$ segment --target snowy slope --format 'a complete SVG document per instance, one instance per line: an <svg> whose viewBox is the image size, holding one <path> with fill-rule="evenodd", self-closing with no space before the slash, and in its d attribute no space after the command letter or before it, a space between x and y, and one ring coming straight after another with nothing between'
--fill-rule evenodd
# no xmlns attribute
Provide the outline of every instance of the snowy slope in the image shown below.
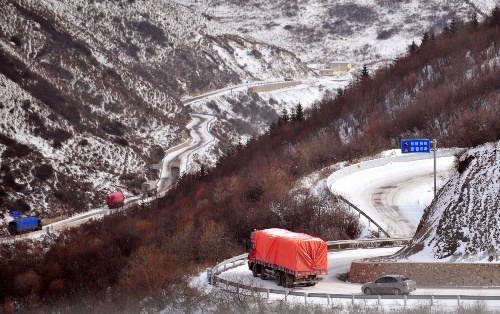
<svg viewBox="0 0 500 314"><path fill-rule="evenodd" d="M115 1L9 0L1 5L0 16L0 163L7 165L0 172L0 220L8 209L16 209L44 218L84 211L103 203L105 194L117 190L135 194L147 178L149 165L160 161L165 150L183 141L187 133L185 126L191 118L179 99L250 80L281 79L285 76L312 77L313 73L291 53L280 48L230 34L227 27L208 17L169 0L153 1Z"/></svg>
<svg viewBox="0 0 500 314"><path fill-rule="evenodd" d="M466 20L472 11L478 12L479 19L485 13L489 13L497 2L493 0L451 1L421 1L417 0L401 1L389 0L385 1L375 0L326 0L280 1L250 0L245 1L223 0L213 1L175 0L212 17L239 34L244 34L268 43L272 43L291 51L307 63L347 60L360 70L363 64L368 64L373 69L390 62L407 51L407 47L414 41L419 44L425 30L440 32L454 17Z"/></svg>
<svg viewBox="0 0 500 314"><path fill-rule="evenodd" d="M260 134L268 128L270 124L276 121L283 110L287 110L290 114L299 103L305 109L309 108L327 93L334 93L340 88L344 88L351 82L350 80L338 81L322 78L306 78L300 80L301 84L294 86L256 94L248 91L255 82L249 82L249 88L245 84L221 91L188 104L193 112L218 116L217 120L213 126L213 131L223 130L233 143L239 140L244 142L253 135ZM212 166L214 164L206 163Z"/></svg>
<svg viewBox="0 0 500 314"><path fill-rule="evenodd" d="M458 171L443 188L440 192L437 199L426 211L419 227L420 228L410 246L404 250L399 257L416 260L462 261L469 262L498 262L500 258L499 254L500 244L500 219L497 212L500 205L500 152L500 142L486 144L467 151L461 156L458 165Z"/></svg>

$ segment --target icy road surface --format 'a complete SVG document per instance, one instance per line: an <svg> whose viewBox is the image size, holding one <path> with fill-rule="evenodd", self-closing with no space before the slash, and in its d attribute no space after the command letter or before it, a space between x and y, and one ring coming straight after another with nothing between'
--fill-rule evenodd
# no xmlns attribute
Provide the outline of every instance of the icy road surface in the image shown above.
<svg viewBox="0 0 500 314"><path fill-rule="evenodd" d="M408 162L393 162L383 166L363 170L339 179L333 182L332 189L343 196L363 211L375 221L393 237L413 237L424 210L432 201L434 193L434 159L427 159ZM437 159L437 190L451 177L454 157L442 157Z"/></svg>
<svg viewBox="0 0 500 314"><path fill-rule="evenodd" d="M323 281L312 287L305 287L285 288L277 286L273 279L260 280L260 277L253 277L251 272L246 264L227 271L218 276L222 278L247 285L252 285L257 287L273 289L281 289L313 293L346 294L354 294L361 295L361 284L344 282L337 279L337 275L348 272L350 268L351 261L365 258L391 255L398 251L402 247L392 247L388 248L380 248L349 250L330 252L328 254L328 270L329 274L325 276ZM477 287L471 288L426 288L418 287L417 281L417 290L411 295L467 295L496 296L500 295L500 288L481 288ZM202 273L199 278L203 278L203 282L207 282L206 277L206 273Z"/></svg>

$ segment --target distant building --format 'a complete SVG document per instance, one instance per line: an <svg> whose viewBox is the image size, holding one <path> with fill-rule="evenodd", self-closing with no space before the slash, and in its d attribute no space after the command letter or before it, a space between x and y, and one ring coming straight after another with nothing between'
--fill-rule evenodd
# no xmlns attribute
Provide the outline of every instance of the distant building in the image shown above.
<svg viewBox="0 0 500 314"><path fill-rule="evenodd" d="M350 62L344 61L334 61L325 64L321 64L319 71L319 74L323 76L340 76L344 75L352 68L352 64Z"/></svg>

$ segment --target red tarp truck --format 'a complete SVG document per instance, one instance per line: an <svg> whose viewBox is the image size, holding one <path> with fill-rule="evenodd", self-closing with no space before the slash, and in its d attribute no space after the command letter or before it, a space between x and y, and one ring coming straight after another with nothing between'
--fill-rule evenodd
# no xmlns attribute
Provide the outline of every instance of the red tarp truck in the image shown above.
<svg viewBox="0 0 500 314"><path fill-rule="evenodd" d="M319 275L325 275L328 273L327 264L327 245L322 239L305 234L291 232L283 229L273 228L272 229L258 230L251 233L251 248L248 255L248 265L254 277L260 275L263 280L270 277L275 279L277 285L287 287L303 284L310 286L314 285L323 279Z"/></svg>
<svg viewBox="0 0 500 314"><path fill-rule="evenodd" d="M106 202L108 206L110 209L122 207L124 204L124 196L122 192L115 192L108 194L106 198Z"/></svg>

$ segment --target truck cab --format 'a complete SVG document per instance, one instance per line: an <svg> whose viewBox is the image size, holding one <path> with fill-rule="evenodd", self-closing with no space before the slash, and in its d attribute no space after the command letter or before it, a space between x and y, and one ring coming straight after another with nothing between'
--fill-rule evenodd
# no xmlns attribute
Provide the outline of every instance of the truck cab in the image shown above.
<svg viewBox="0 0 500 314"><path fill-rule="evenodd" d="M142 191L145 195L146 196L150 197L156 195L157 193L157 182L153 180L151 180L144 182L142 185Z"/></svg>

